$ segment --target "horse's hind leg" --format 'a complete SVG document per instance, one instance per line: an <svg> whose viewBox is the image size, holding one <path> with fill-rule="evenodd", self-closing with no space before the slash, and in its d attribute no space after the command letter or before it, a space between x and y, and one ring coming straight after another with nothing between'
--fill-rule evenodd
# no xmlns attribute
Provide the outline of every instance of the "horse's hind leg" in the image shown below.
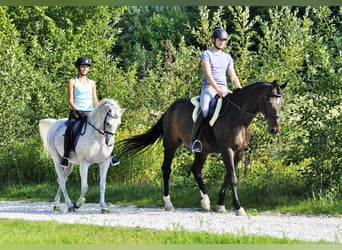
<svg viewBox="0 0 342 250"><path fill-rule="evenodd" d="M171 166L175 151L175 149L171 149L164 146L164 158L162 166L163 178L164 189L163 198L165 205L165 210L168 211L174 211L175 209L171 201L169 193L169 179L171 172Z"/></svg>
<svg viewBox="0 0 342 250"><path fill-rule="evenodd" d="M54 207L54 211L60 211L60 199L61 193L61 189L58 185L58 189L56 195L54 199L54 204L55 202Z"/></svg>
<svg viewBox="0 0 342 250"><path fill-rule="evenodd" d="M57 193L55 197L55 208L53 208L57 211L59 207L60 195L61 192L63 192L65 202L68 208L68 211L73 211L74 208L73 207L71 200L68 195L66 188L66 183L68 175L69 176L73 169L73 166L71 165L67 168L66 169L61 167L59 163L61 161L57 160L53 163L55 163L55 168L58 176L58 180L59 186Z"/></svg>
<svg viewBox="0 0 342 250"><path fill-rule="evenodd" d="M202 175L202 171L203 165L208 155L206 154L200 153L196 153L195 155L195 159L193 164L191 170L198 185L200 189L201 197L202 197L201 204L202 208L207 211L210 210L210 202L208 194L208 190L203 180Z"/></svg>

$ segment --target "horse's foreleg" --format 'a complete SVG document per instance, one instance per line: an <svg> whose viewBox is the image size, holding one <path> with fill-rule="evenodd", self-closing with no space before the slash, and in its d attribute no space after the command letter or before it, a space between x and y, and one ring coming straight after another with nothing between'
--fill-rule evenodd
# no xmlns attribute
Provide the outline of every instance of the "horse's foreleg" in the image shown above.
<svg viewBox="0 0 342 250"><path fill-rule="evenodd" d="M105 200L106 179L107 174L110 164L111 157L108 160L101 164L100 165L100 202L101 212L104 213L108 213L109 211L109 210L106 205Z"/></svg>
<svg viewBox="0 0 342 250"><path fill-rule="evenodd" d="M203 165L205 161L207 158L207 154L204 154L196 153L194 162L192 166L191 170L198 185L200 189L200 193L202 198L201 203L202 208L207 211L210 210L210 200L208 194L208 190L203 180L202 175L202 171Z"/></svg>
<svg viewBox="0 0 342 250"><path fill-rule="evenodd" d="M54 199L54 211L60 211L60 203L61 189L59 185L58 188L56 195Z"/></svg>
<svg viewBox="0 0 342 250"><path fill-rule="evenodd" d="M81 193L79 199L75 202L74 207L74 208L78 209L79 208L84 204L85 200L85 198L84 198L88 190L88 184L87 180L88 174L88 169L90 164L88 163L81 162L80 165L79 172L80 170L81 184Z"/></svg>
<svg viewBox="0 0 342 250"><path fill-rule="evenodd" d="M220 212L224 212L225 210L224 202L227 189L228 185L232 188L232 193L233 205L236 210L236 215L241 215L245 214L243 209L240 204L238 197L237 189L237 185L238 181L236 176L235 169L234 153L233 150L229 149L227 151L222 153L222 158L224 162L226 169L226 174L224 180L224 182L219 194L219 200L217 204L217 210Z"/></svg>

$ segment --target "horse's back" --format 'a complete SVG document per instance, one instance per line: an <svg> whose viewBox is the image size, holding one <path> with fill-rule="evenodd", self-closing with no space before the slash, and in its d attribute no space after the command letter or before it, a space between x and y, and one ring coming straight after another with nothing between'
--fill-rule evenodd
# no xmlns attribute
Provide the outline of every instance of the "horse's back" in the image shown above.
<svg viewBox="0 0 342 250"><path fill-rule="evenodd" d="M47 136L48 132L51 127L57 120L55 119L49 118L45 118L47 119L41 119L39 122L39 132L45 149L47 149Z"/></svg>
<svg viewBox="0 0 342 250"><path fill-rule="evenodd" d="M54 144L55 145L57 144L53 141L57 138L54 138L60 134L62 135L59 137L62 137L63 130L65 130L65 125L64 125L67 120L66 118L60 119L47 118L39 121L39 130L41 138L42 139L45 150L50 151L50 154ZM58 138L57 139L61 140L64 138Z"/></svg>

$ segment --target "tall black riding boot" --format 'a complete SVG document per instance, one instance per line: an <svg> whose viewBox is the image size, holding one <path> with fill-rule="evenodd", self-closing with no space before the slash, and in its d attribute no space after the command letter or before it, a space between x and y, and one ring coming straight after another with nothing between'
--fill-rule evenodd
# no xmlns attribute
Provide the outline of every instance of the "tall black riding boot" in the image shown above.
<svg viewBox="0 0 342 250"><path fill-rule="evenodd" d="M70 131L69 127L68 127L65 132L64 139L64 152L63 157L61 162L61 166L66 168L69 167L69 163L68 161L70 149Z"/></svg>
<svg viewBox="0 0 342 250"><path fill-rule="evenodd" d="M191 140L190 145L190 149L195 152L201 152L202 150L202 144L200 140L199 139L200 136L206 119L201 112L197 118L193 126Z"/></svg>

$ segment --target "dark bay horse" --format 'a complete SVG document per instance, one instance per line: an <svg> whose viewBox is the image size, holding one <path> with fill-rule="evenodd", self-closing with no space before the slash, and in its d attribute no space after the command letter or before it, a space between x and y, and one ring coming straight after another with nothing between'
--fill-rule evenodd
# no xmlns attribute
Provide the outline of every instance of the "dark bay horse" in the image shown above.
<svg viewBox="0 0 342 250"><path fill-rule="evenodd" d="M237 187L237 178L235 170L239 161L241 160L244 149L248 143L249 131L248 127L252 121L259 112L263 113L268 125L268 132L272 134L278 133L280 129L280 111L283 104L283 90L287 83L280 85L275 81L271 83L265 82L257 82L249 85L224 98L220 116L212 127L206 126L200 138L202 145L202 152L195 154L195 159L193 164L191 170L199 187L202 198L201 203L203 209L210 210L210 201L208 195L208 190L202 178L202 168L205 161L210 153L220 153L222 157L226 170L226 172L223 185L219 193L219 199L216 208L217 211L224 212L225 208L224 203L226 191L229 185L232 190L233 205L236 210L236 215L244 215L245 211L241 206L238 198ZM157 123L146 132L121 141L122 149L123 154L134 154L140 152L147 147L151 145L162 137L164 150L164 160L162 166L164 189L164 194L163 199L165 203L165 209L169 211L174 210L169 194L169 179L171 172L171 164L176 150L182 143L189 145L193 125L192 114L194 107L188 98L183 98L174 102L162 116Z"/></svg>

